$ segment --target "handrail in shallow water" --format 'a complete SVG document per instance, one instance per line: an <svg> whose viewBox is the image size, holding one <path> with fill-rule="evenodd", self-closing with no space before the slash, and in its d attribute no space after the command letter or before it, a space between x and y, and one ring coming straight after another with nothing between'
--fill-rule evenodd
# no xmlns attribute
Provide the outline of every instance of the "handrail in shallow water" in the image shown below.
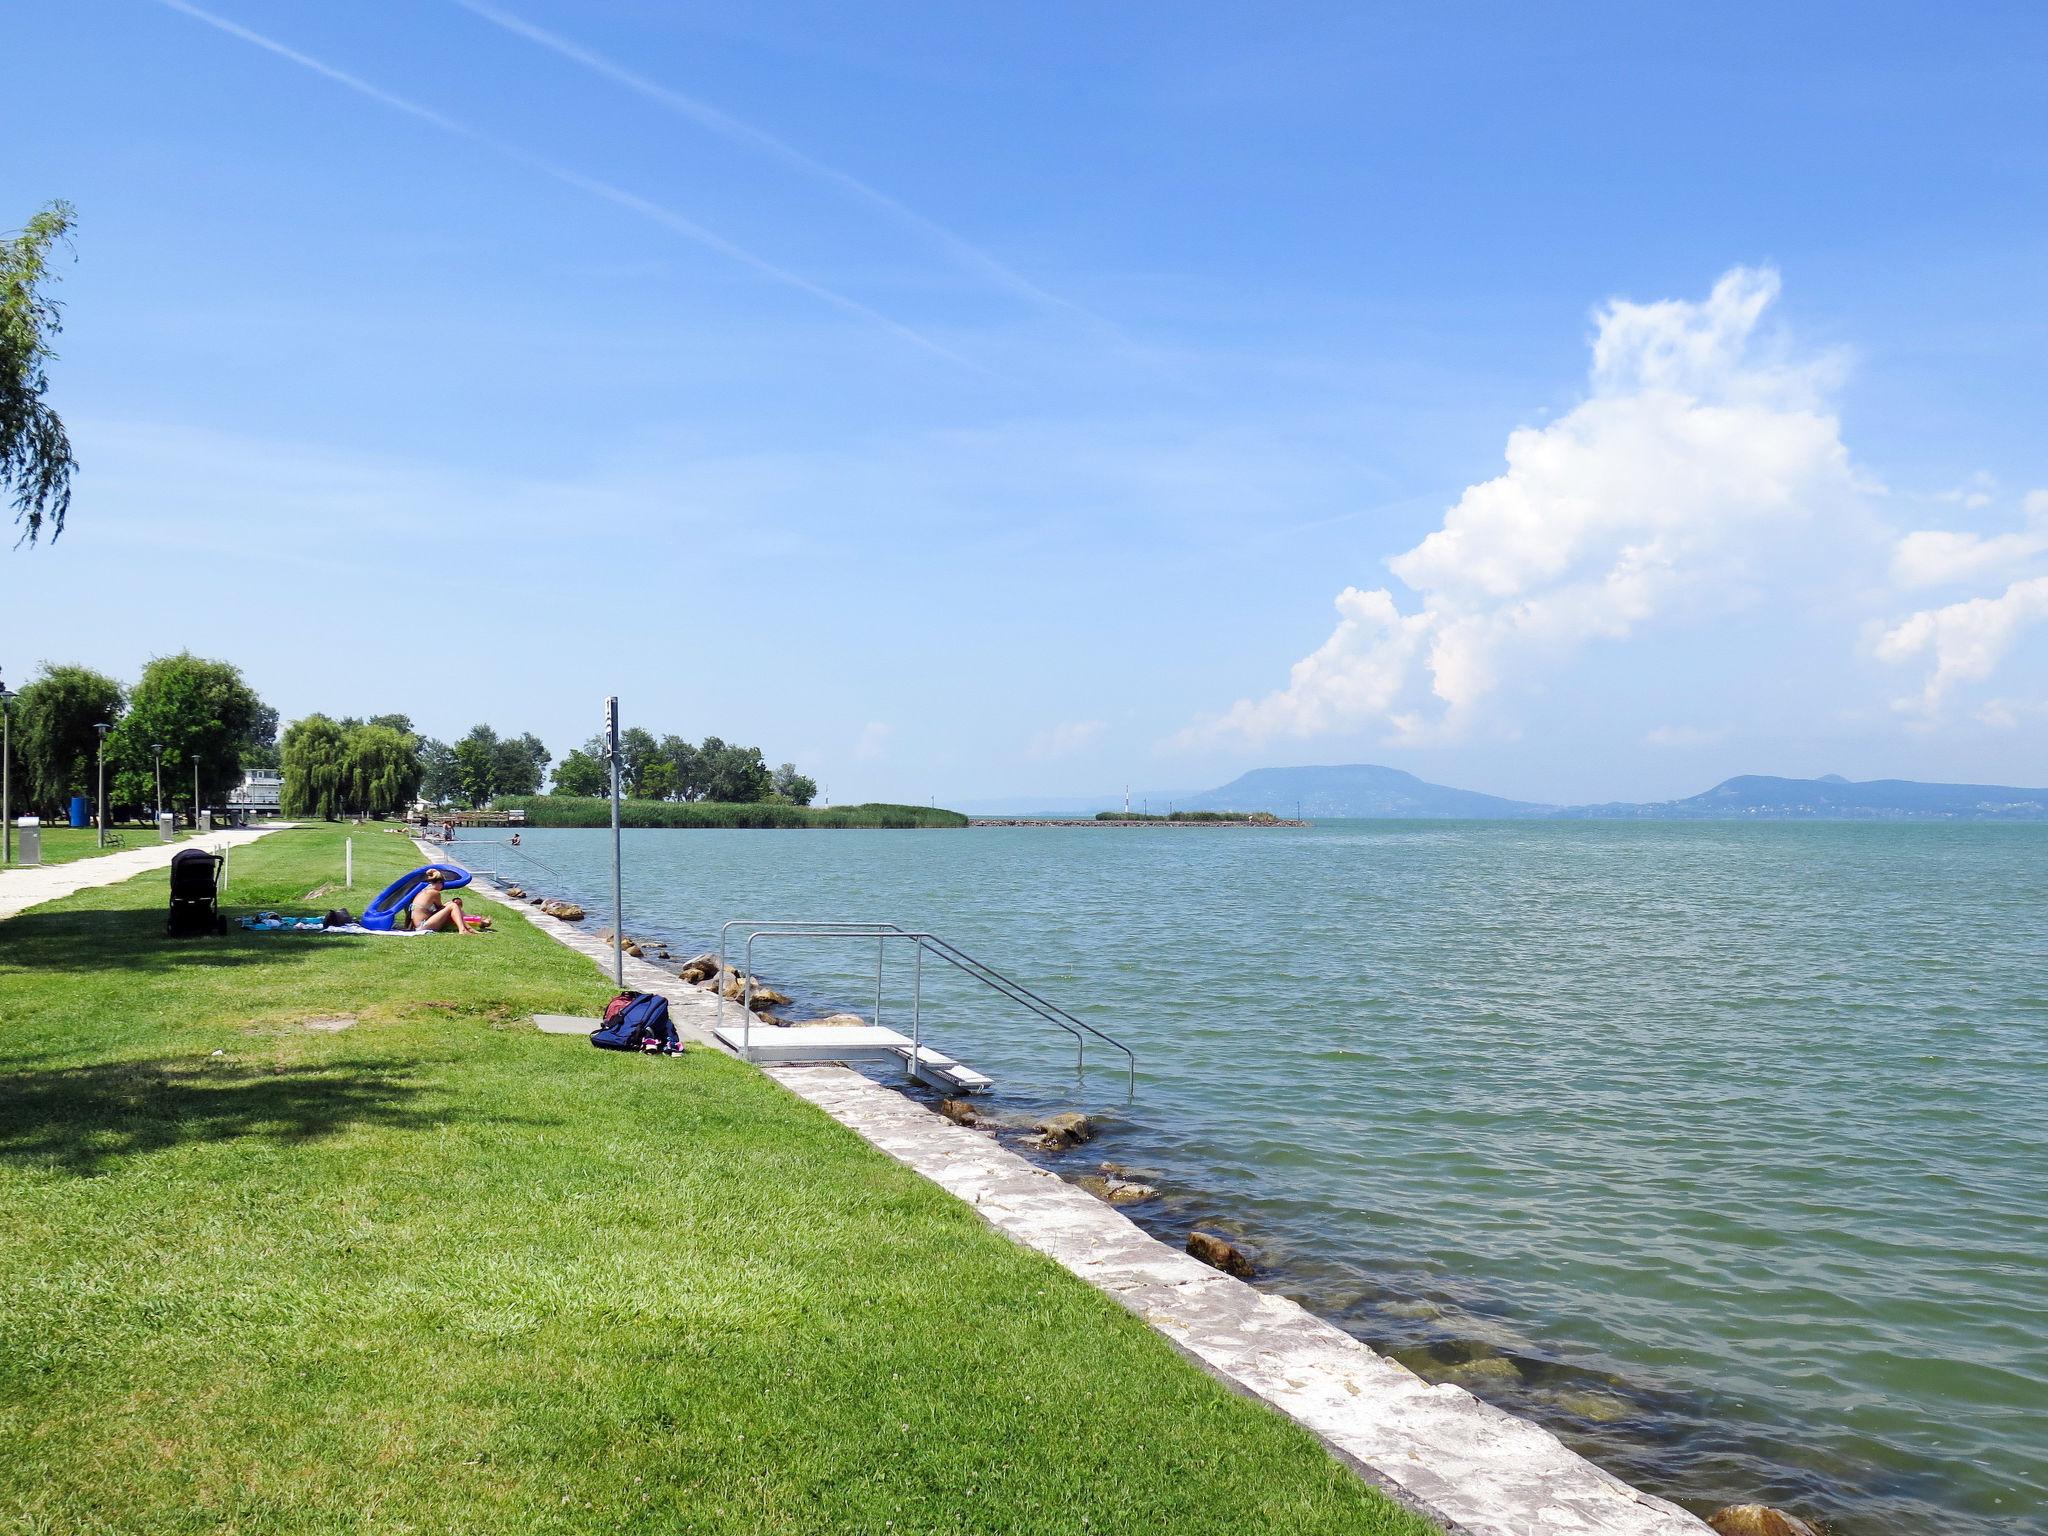
<svg viewBox="0 0 2048 1536"><path fill-rule="evenodd" d="M1086 1038L1096 1039L1126 1057L1128 1096L1135 1097L1136 1060L1131 1048L933 933L906 929L894 923L839 921L733 919L723 924L720 931L718 1025L723 1027L727 999L723 986L729 936L734 928L749 928L742 986L742 1054L748 1051L751 1036L752 948L755 939L774 937L872 937L877 940L876 1025L882 1025L882 976L885 947L891 939L913 942L914 970L912 1006L913 1067L920 1059L922 957L928 952L1074 1037L1076 1044L1076 1077L1085 1073Z"/></svg>

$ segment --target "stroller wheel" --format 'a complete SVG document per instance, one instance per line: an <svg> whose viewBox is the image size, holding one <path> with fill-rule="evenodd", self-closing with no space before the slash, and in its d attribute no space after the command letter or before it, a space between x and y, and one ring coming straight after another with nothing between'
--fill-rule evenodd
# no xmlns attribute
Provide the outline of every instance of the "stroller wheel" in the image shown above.
<svg viewBox="0 0 2048 1536"><path fill-rule="evenodd" d="M214 925L217 936L225 936L228 930L227 920L222 916L217 916Z"/></svg>

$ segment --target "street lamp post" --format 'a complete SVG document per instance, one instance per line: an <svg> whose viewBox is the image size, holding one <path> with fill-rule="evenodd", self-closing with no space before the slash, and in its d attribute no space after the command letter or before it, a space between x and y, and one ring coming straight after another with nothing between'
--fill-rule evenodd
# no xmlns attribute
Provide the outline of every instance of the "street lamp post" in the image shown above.
<svg viewBox="0 0 2048 1536"><path fill-rule="evenodd" d="M0 865L12 864L12 824L10 799L11 785L9 775L11 767L11 702L15 695L0 679Z"/></svg>
<svg viewBox="0 0 2048 1536"><path fill-rule="evenodd" d="M97 825L97 845L103 849L106 845L106 817L104 745L110 722L95 723L95 729L98 734L96 817Z"/></svg>
<svg viewBox="0 0 2048 1536"><path fill-rule="evenodd" d="M155 743L153 748L155 755L156 803L156 814L160 823L163 811L162 761L165 744Z"/></svg>
<svg viewBox="0 0 2048 1536"><path fill-rule="evenodd" d="M199 769L200 756L197 752L190 754L193 771L193 793L192 826L196 832L198 826L198 819L200 808Z"/></svg>

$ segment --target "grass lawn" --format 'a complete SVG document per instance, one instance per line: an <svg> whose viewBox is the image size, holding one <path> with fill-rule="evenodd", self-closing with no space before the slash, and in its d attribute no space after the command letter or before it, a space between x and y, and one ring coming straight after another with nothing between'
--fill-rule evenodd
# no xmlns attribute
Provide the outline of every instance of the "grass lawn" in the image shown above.
<svg viewBox="0 0 2048 1536"><path fill-rule="evenodd" d="M0 921L0 1530L12 1533L778 1531L1426 1533L1285 1420L1224 1390L1106 1298L985 1228L971 1211L743 1065L696 1050L676 1061L619 1056L532 1030L532 1010L593 1011L609 990L596 967L512 917L477 940L259 936L173 941L161 937L167 878L159 871ZM306 893L340 879L342 828L279 831L232 857L231 905L325 907ZM419 861L404 839L356 828L357 897Z"/></svg>
<svg viewBox="0 0 2048 1536"><path fill-rule="evenodd" d="M74 829L66 825L53 825L46 822L41 826L42 862L46 865L62 864L99 855L160 844L155 826L109 826L109 837L121 840L103 849L98 846L97 833L93 828ZM193 834L181 827L175 840L182 841ZM19 828L15 832L14 852L19 855Z"/></svg>

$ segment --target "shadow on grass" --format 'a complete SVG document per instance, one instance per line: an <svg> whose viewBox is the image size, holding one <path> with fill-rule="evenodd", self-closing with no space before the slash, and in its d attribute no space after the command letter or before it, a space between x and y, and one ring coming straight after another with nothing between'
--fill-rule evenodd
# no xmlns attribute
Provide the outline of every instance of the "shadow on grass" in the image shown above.
<svg viewBox="0 0 2048 1536"><path fill-rule="evenodd" d="M222 908L230 928L227 934L174 939L165 934L167 906L159 909L33 909L0 923L0 969L16 964L37 971L114 971L145 976L194 968L214 968L303 958L319 947L353 943L383 943L391 941L307 933L257 933L236 928L237 909Z"/></svg>
<svg viewBox="0 0 2048 1536"><path fill-rule="evenodd" d="M406 1130L429 1129L445 1117L421 1102L422 1090L387 1064L350 1061L276 1068L184 1059L125 1061L62 1069L0 1068L0 1158L51 1162L82 1177L106 1173L121 1161L189 1142L259 1137L284 1145L302 1144L365 1125Z"/></svg>

